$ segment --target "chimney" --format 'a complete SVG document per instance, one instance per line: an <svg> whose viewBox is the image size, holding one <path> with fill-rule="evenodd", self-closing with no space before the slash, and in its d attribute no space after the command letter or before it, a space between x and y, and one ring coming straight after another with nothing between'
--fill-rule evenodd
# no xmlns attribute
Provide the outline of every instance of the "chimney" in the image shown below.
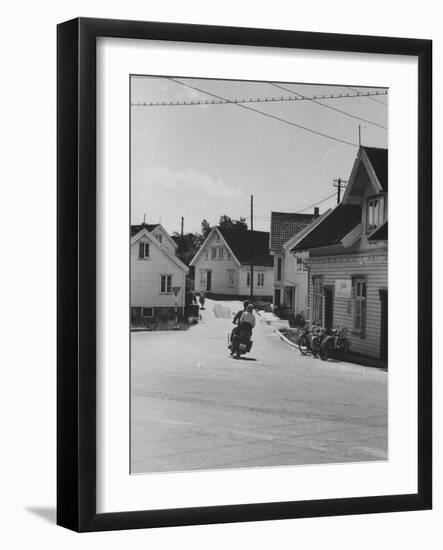
<svg viewBox="0 0 443 550"><path fill-rule="evenodd" d="M318 206L314 208L314 219L316 219L319 215L319 208Z"/></svg>

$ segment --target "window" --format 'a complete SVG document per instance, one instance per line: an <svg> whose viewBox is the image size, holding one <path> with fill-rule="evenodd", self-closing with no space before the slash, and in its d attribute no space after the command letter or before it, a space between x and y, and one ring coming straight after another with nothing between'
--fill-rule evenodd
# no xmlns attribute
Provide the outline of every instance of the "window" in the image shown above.
<svg viewBox="0 0 443 550"><path fill-rule="evenodd" d="M171 293L172 279L172 275L161 275L161 293L163 293L167 294Z"/></svg>
<svg viewBox="0 0 443 550"><path fill-rule="evenodd" d="M231 256L229 251L228 250L226 251L227 259L230 259Z"/></svg>
<svg viewBox="0 0 443 550"><path fill-rule="evenodd" d="M249 287L251 283L251 273L249 270L247 273L247 278L246 285Z"/></svg>
<svg viewBox="0 0 443 550"><path fill-rule="evenodd" d="M234 270L229 269L228 271L227 269L228 277L228 285L230 286L234 285Z"/></svg>
<svg viewBox="0 0 443 550"><path fill-rule="evenodd" d="M367 199L367 209L366 232L371 233L384 222L384 196L380 196Z"/></svg>
<svg viewBox="0 0 443 550"><path fill-rule="evenodd" d="M282 258L280 257L278 257L277 262L277 281L281 281L282 277Z"/></svg>
<svg viewBox="0 0 443 550"><path fill-rule="evenodd" d="M219 255L218 253L219 259L223 259L223 256L224 250L221 246L219 249Z"/></svg>
<svg viewBox="0 0 443 550"><path fill-rule="evenodd" d="M206 250L205 255L205 256L206 261L209 257L209 253L208 250Z"/></svg>
<svg viewBox="0 0 443 550"><path fill-rule="evenodd" d="M157 239L161 244L162 242L162 234L159 234L155 235Z"/></svg>
<svg viewBox="0 0 443 550"><path fill-rule="evenodd" d="M149 243L145 242L141 242L140 244L139 242L139 259L144 259L149 258L149 251L150 253Z"/></svg>
<svg viewBox="0 0 443 550"><path fill-rule="evenodd" d="M214 246L211 250L211 257L212 259L216 259L217 252L217 248L215 247Z"/></svg>
<svg viewBox="0 0 443 550"><path fill-rule="evenodd" d="M297 272L301 272L304 271L305 267L305 263L303 258L299 256L297 256L296 259L296 270Z"/></svg>
<svg viewBox="0 0 443 550"><path fill-rule="evenodd" d="M220 240L220 236L217 232L216 239L218 242Z"/></svg>
<svg viewBox="0 0 443 550"><path fill-rule="evenodd" d="M263 287L264 285L264 273L257 273L257 286L259 287Z"/></svg>
<svg viewBox="0 0 443 550"><path fill-rule="evenodd" d="M313 278L313 322L321 324L322 320L322 281L320 277Z"/></svg>
<svg viewBox="0 0 443 550"><path fill-rule="evenodd" d="M353 329L363 334L365 330L366 306L366 282L364 278L354 278L353 281L354 314L353 325Z"/></svg>
<svg viewBox="0 0 443 550"><path fill-rule="evenodd" d="M154 308L150 307L142 307L142 317L148 318L152 318L154 315Z"/></svg>

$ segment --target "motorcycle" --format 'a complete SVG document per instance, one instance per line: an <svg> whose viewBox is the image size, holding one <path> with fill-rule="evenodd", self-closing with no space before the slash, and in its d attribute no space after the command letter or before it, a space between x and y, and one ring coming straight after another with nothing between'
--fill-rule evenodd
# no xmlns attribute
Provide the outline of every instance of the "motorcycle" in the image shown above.
<svg viewBox="0 0 443 550"><path fill-rule="evenodd" d="M251 338L251 330L248 328L244 328L240 327L235 335L233 336L232 341L230 341L231 335L228 335L228 346L231 350L231 355L235 356L236 358L240 358L240 356L247 353L251 351L252 346L253 342Z"/></svg>

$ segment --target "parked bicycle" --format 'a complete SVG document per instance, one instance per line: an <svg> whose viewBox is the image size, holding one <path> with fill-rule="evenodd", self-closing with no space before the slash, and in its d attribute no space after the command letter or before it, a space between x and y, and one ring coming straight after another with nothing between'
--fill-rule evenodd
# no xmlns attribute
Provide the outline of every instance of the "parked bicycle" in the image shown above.
<svg viewBox="0 0 443 550"><path fill-rule="evenodd" d="M304 356L311 352L313 356L318 356L320 351L320 347L322 336L323 329L319 325L311 324L308 320L299 339L299 350Z"/></svg>
<svg viewBox="0 0 443 550"><path fill-rule="evenodd" d="M347 335L350 329L337 327L337 328L333 330L331 329L327 331L320 344L319 352L321 360L326 360L330 357L340 358L349 351L350 345L349 340Z"/></svg>

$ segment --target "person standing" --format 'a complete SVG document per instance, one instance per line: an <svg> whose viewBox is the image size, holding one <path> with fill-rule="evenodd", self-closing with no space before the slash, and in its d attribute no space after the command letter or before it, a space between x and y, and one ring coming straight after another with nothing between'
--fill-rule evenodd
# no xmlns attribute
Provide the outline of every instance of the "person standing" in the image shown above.
<svg viewBox="0 0 443 550"><path fill-rule="evenodd" d="M205 291L203 290L201 290L199 297L199 301L201 306L200 309L204 309L205 297Z"/></svg>

